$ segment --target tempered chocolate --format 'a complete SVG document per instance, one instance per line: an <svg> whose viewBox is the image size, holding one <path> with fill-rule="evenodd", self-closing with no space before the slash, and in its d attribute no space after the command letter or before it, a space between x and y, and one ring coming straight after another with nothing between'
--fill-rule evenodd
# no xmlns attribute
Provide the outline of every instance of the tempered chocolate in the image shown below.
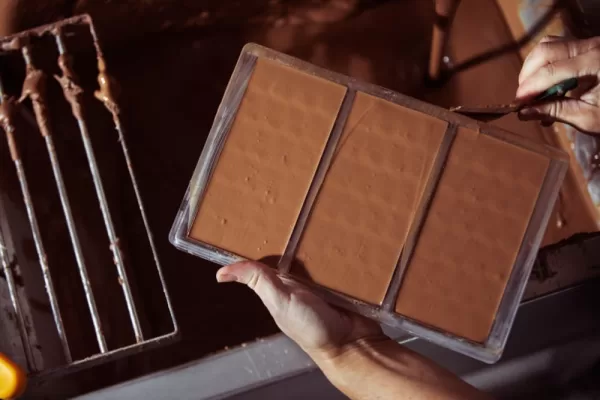
<svg viewBox="0 0 600 400"><path fill-rule="evenodd" d="M461 126L458 131L411 261L403 278L395 310L400 314L462 337L478 342L484 341L488 336L542 185L550 162L546 157Z"/></svg>
<svg viewBox="0 0 600 400"><path fill-rule="evenodd" d="M49 135L50 131L48 117L48 111L46 107L44 99L47 93L47 75L41 70L37 69L31 65L26 66L26 75L23 84L22 93L19 102L23 102L26 98L30 98L33 106L38 125L41 135L45 137ZM28 50L26 50L27 55Z"/></svg>
<svg viewBox="0 0 600 400"><path fill-rule="evenodd" d="M380 304L384 298L434 160L448 123L441 120L363 93L358 92L328 172L314 204L297 252L299 263L292 267L292 274L305 275L318 284L373 304Z"/></svg>
<svg viewBox="0 0 600 400"><path fill-rule="evenodd" d="M83 89L76 82L77 80L72 65L73 61L71 56L67 54L60 54L58 60L58 64L62 74L61 76L55 76L55 78L62 87L65 98L71 106L72 112L74 116L78 121L83 120L82 106L80 97L83 95Z"/></svg>
<svg viewBox="0 0 600 400"><path fill-rule="evenodd" d="M366 93L351 84L352 93L339 111L346 94L346 87L264 58L258 57L246 90L204 192L187 237L253 260L290 251L280 268L300 280L377 307L367 308L401 320L400 315L444 333L482 343L488 338L548 171L551 156L495 138L492 133L459 115L400 98L397 103ZM321 159L328 142L327 156Z"/></svg>
<svg viewBox="0 0 600 400"><path fill-rule="evenodd" d="M266 59L259 58L236 116L189 233L191 238L214 245L250 259L259 259L266 256L283 254L345 94L346 87L307 74Z"/></svg>

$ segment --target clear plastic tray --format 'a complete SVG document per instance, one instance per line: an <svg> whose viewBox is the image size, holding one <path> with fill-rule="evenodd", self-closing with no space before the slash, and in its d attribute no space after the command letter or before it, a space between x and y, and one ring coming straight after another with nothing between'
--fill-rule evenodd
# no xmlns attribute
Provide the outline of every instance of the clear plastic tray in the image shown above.
<svg viewBox="0 0 600 400"><path fill-rule="evenodd" d="M278 264L278 272L291 278L301 281L330 302L388 325L405 330L421 338L488 363L496 362L501 356L536 255L563 178L568 167L568 157L562 151L527 140L519 136L437 107L374 85L365 83L315 66L294 58L254 44L249 44L243 49L219 108L209 135L168 238L178 249L218 264L225 265L242 260L240 256L193 239L188 236L204 192L244 94L258 57L273 60L309 74L335 82L346 87L347 91L320 162L285 251ZM463 126L548 157L549 165L535 207L531 216L488 338L480 344L439 330L394 313L395 299L400 289L404 269L399 261L382 305L375 306L288 275L290 265L313 203L324 177L354 97L357 91L363 92L420 112L431 115L449 123L419 207L413 225L421 225L441 174L458 125ZM418 239L420 226L411 226L403 252L411 251Z"/></svg>

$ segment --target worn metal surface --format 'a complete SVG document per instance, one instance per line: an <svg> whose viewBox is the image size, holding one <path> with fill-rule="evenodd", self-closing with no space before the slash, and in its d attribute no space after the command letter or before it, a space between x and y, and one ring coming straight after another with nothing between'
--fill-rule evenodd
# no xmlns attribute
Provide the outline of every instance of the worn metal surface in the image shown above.
<svg viewBox="0 0 600 400"><path fill-rule="evenodd" d="M163 399L167 398L188 399L207 399L224 398L247 399L290 398L336 398L341 395L328 384L307 355L298 348L290 339L281 334L163 372L154 374L77 398L84 400L125 399ZM597 312L597 293L600 288L600 280L593 280L577 286L524 303L520 308L502 360L496 365L489 365L398 332L386 332L391 336L415 350L427 356L477 386L487 389L502 386L502 382L493 379L494 374L484 372L496 371L527 356L559 344L566 344L600 332L600 319ZM600 233L574 237L560 246L552 246L540 251L541 262L585 263L591 267L598 259ZM536 368L535 356L532 362L526 362L523 368ZM589 257L581 258L586 253Z"/></svg>
<svg viewBox="0 0 600 400"><path fill-rule="evenodd" d="M127 399L165 399L169 398L186 399L205 399L228 398L242 399L309 398L337 398L341 394L328 384L309 358L289 339L281 334L244 347L222 352L218 355L163 372L151 375L77 398L82 400ZM523 304L520 309L503 358L498 364L491 366L420 340L414 340L406 346L421 353L466 379L471 383L486 389L502 384L499 374L495 382L492 371L496 371L530 354L536 353L556 345L572 342L599 331L600 323L594 301L600 286L600 281L592 281L576 287ZM524 368L535 368L537 363L526 363ZM403 342L409 338L399 338Z"/></svg>

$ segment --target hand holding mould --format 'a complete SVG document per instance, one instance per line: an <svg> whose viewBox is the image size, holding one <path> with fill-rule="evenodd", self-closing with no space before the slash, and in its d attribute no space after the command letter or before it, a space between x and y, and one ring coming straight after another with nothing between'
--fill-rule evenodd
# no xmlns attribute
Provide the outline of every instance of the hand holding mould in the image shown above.
<svg viewBox="0 0 600 400"><path fill-rule="evenodd" d="M415 353L385 336L377 323L351 312L335 308L301 285L277 275L274 270L259 262L246 261L220 268L216 278L220 282L238 282L247 285L260 297L281 330L305 350L334 385L351 399L366 399L371 398L386 399L409 398L417 400L434 398L470 400L485 400L489 397L419 354Z"/></svg>
<svg viewBox="0 0 600 400"><path fill-rule="evenodd" d="M280 277L270 268L260 263L254 262L242 262L220 269L217 274L217 281L222 282L238 282L248 285L261 299L274 318L279 328L297 343L310 355L315 355L366 337L381 335L382 331L379 325L373 321L355 314L332 307L319 297L299 284Z"/></svg>
<svg viewBox="0 0 600 400"><path fill-rule="evenodd" d="M567 79L576 77L579 81L579 87L571 92L570 96L549 103L523 109L520 113L520 118L526 120L535 119L550 123L557 121L569 124L581 131L593 134L600 134L600 37L583 40L572 40L550 36L541 40L528 56L525 61L519 77L519 86L516 96L518 100L529 100L554 85Z"/></svg>

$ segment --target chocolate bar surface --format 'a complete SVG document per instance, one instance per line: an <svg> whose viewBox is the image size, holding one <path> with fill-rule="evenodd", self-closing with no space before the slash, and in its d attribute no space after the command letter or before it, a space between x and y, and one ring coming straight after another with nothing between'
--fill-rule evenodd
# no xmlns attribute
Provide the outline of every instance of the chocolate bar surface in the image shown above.
<svg viewBox="0 0 600 400"><path fill-rule="evenodd" d="M383 300L404 244L439 147L447 127L447 122L364 93L358 92L356 97L329 169L312 210L297 252L299 263L292 267L292 273L308 276L313 282L372 304L380 304Z"/></svg>
<svg viewBox="0 0 600 400"><path fill-rule="evenodd" d="M401 314L450 333L481 343L487 338L520 247L549 165L546 157L470 129L460 127L451 150L422 230L411 262L403 278L395 310Z"/></svg>
<svg viewBox="0 0 600 400"><path fill-rule="evenodd" d="M189 234L191 238L229 251L250 259L258 259L283 253L310 185L346 91L345 87L266 59L259 58L232 126L211 177Z"/></svg>

